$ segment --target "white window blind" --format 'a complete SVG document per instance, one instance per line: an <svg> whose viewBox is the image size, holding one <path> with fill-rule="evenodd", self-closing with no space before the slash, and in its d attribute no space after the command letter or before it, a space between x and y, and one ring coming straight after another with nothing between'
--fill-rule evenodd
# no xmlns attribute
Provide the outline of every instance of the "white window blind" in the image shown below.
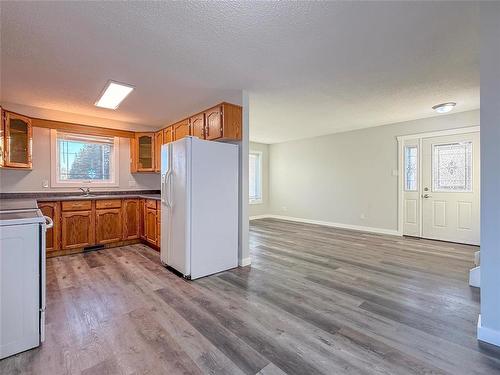
<svg viewBox="0 0 500 375"><path fill-rule="evenodd" d="M249 155L249 203L253 204L262 202L262 154L258 152L250 152Z"/></svg>

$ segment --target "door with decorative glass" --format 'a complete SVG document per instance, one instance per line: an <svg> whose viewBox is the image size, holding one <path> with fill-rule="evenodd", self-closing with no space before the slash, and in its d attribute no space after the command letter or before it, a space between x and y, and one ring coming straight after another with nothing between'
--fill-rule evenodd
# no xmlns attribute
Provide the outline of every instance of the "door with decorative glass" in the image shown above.
<svg viewBox="0 0 500 375"><path fill-rule="evenodd" d="M417 237L421 236L421 212L420 181L420 139L411 139L405 141L403 151L404 164L403 177L403 207L404 211L403 220L403 231L404 235L413 236Z"/></svg>
<svg viewBox="0 0 500 375"><path fill-rule="evenodd" d="M480 152L479 132L474 133L428 138L424 138L421 143L422 157L422 166L421 170L422 180L421 190L422 214L422 237L426 238L470 244L479 245L480 229Z"/></svg>

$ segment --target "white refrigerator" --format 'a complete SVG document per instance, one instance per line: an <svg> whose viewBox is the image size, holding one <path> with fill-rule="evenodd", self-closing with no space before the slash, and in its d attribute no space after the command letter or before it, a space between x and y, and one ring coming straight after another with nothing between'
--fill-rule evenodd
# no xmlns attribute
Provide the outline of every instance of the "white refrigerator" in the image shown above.
<svg viewBox="0 0 500 375"><path fill-rule="evenodd" d="M187 137L162 146L161 153L161 239L160 250L162 263L180 274L187 279L195 279L237 267L238 263L238 145L202 140L195 137Z"/></svg>

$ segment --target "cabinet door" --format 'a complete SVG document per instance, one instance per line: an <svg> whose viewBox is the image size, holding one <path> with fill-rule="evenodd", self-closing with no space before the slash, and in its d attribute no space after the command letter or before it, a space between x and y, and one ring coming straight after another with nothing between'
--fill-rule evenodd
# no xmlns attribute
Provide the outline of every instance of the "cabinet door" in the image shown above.
<svg viewBox="0 0 500 375"><path fill-rule="evenodd" d="M122 224L122 217L120 208L116 208L112 209L106 209L96 210L96 244L103 244L120 241L122 238L123 231Z"/></svg>
<svg viewBox="0 0 500 375"><path fill-rule="evenodd" d="M6 111L5 124L5 166L19 168L32 168L32 129L31 120L26 117L14 114Z"/></svg>
<svg viewBox="0 0 500 375"><path fill-rule="evenodd" d="M140 233L140 237L145 240L146 238L146 225L145 227L146 219L145 199L140 199L139 204L139 217L140 217L139 221Z"/></svg>
<svg viewBox="0 0 500 375"><path fill-rule="evenodd" d="M205 130L205 138L208 140L218 139L223 137L222 120L222 106L217 106L205 112L205 119L206 123Z"/></svg>
<svg viewBox="0 0 500 375"><path fill-rule="evenodd" d="M138 199L128 199L123 201L123 217L124 221L123 228L123 239L126 240L135 239L139 238L140 234L140 204Z"/></svg>
<svg viewBox="0 0 500 375"><path fill-rule="evenodd" d="M49 253L60 249L60 241L59 237L60 231L60 202L42 202L38 204L38 206L44 216L48 216L52 219L54 224L52 228L46 230L46 252Z"/></svg>
<svg viewBox="0 0 500 375"><path fill-rule="evenodd" d="M154 172L154 133L136 133L137 155L137 172Z"/></svg>
<svg viewBox="0 0 500 375"><path fill-rule="evenodd" d="M0 108L0 167L3 167L5 162L5 152L4 154L5 148L5 113L2 108L1 106Z"/></svg>
<svg viewBox="0 0 500 375"><path fill-rule="evenodd" d="M227 103L222 104L222 126L223 138L229 140L241 140L242 136L242 108L243 107Z"/></svg>
<svg viewBox="0 0 500 375"><path fill-rule="evenodd" d="M188 119L181 121L173 125L172 124L173 130L173 141L178 140L183 138L186 136L190 135L189 123Z"/></svg>
<svg viewBox="0 0 500 375"><path fill-rule="evenodd" d="M148 208L146 208L145 229L146 240L151 243L155 245L157 244L157 216L156 209Z"/></svg>
<svg viewBox="0 0 500 375"><path fill-rule="evenodd" d="M205 139L205 114L201 113L190 118L191 135L203 139Z"/></svg>
<svg viewBox="0 0 500 375"><path fill-rule="evenodd" d="M161 170L161 147L163 143L163 132L162 130L155 133L155 138L154 142L155 150L154 154L155 162L155 172L160 172Z"/></svg>
<svg viewBox="0 0 500 375"><path fill-rule="evenodd" d="M92 211L70 211L66 212L62 212L61 219L61 241L62 249L80 248L93 245L95 244L94 235L95 235L94 216Z"/></svg>
<svg viewBox="0 0 500 375"><path fill-rule="evenodd" d="M172 127L171 125L163 130L163 144L166 144L172 142L173 138Z"/></svg>
<svg viewBox="0 0 500 375"><path fill-rule="evenodd" d="M137 168L138 160L138 156L137 154L138 150L138 146L137 139L135 138L131 138L130 141L130 172L132 173L136 173L138 172Z"/></svg>

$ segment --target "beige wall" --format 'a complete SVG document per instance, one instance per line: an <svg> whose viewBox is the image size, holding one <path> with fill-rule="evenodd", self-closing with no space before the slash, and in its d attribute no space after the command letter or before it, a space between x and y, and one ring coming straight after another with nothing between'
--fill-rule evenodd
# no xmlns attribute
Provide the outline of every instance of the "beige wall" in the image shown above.
<svg viewBox="0 0 500 375"><path fill-rule="evenodd" d="M270 163L269 167L270 199L269 214L278 215L393 231L397 230L398 177L394 172L398 169L397 136L439 130L479 125L479 110L465 112L400 123L271 145L269 147Z"/></svg>
<svg viewBox="0 0 500 375"><path fill-rule="evenodd" d="M251 142L249 147L250 151L257 151L262 153L262 203L249 205L249 215L250 217L268 214L270 213L269 208L269 149L269 145L255 142Z"/></svg>
<svg viewBox="0 0 500 375"><path fill-rule="evenodd" d="M50 185L50 130L43 128L33 127L33 171L0 169L0 192L34 192L57 191L80 191L76 188L42 188L42 180L48 180ZM159 174L130 174L130 166L129 139L120 137L119 187L95 188L90 188L93 190L129 190L152 189L160 189L160 179Z"/></svg>

